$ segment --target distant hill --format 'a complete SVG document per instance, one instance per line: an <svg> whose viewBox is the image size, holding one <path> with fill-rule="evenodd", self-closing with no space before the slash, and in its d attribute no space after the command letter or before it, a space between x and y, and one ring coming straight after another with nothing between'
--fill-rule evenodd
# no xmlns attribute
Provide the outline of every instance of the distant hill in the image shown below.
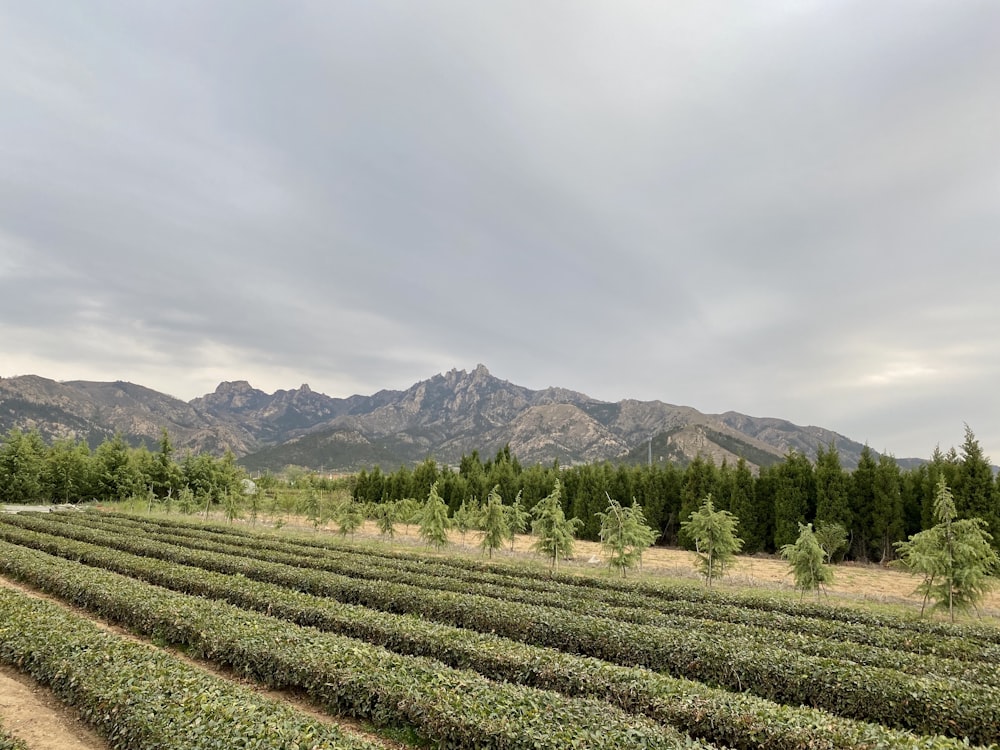
<svg viewBox="0 0 1000 750"><path fill-rule="evenodd" d="M440 462L455 464L474 449L487 456L508 444L523 464L559 462L564 465L605 460L634 463L651 460L685 463L699 455L734 462L742 457L756 467L780 461L792 449L814 458L817 447L835 443L845 467L854 468L863 445L826 428L798 426L781 419L752 417L734 412L715 415L658 401L603 402L561 387L536 391L499 379L481 365L471 371L451 370L415 384L404 391L381 391L372 395L336 398L312 391L308 385L268 394L243 381L223 382L213 391L188 403L138 385L122 382L55 381L32 375L0 379L0 430L37 428L45 438L71 437L97 444L117 432L133 444L157 445L161 428L166 427L177 449L219 453L230 448L249 470L279 470L290 464L334 471L348 471L378 465L390 470L431 456Z"/></svg>

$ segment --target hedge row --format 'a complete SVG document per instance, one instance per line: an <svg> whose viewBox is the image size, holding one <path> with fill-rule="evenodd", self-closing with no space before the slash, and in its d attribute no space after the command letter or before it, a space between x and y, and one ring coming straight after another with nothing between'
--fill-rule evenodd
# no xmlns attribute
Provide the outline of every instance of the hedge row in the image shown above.
<svg viewBox="0 0 1000 750"><path fill-rule="evenodd" d="M739 695L640 669L629 668L426 621L413 616L393 615L284 589L277 586L138 556L85 543L24 530L17 535L23 544L181 592L220 599L241 607L367 641L402 653L434 657L453 667L469 668L492 678L606 700L626 710L645 714L696 736L734 748L776 748L780 750L805 750L809 748L960 748L956 739L918 737L874 725L844 719L816 710L786 707L745 694Z"/></svg>
<svg viewBox="0 0 1000 750"><path fill-rule="evenodd" d="M206 674L161 651L102 631L97 626L50 603L0 587L0 659L52 688L62 701L76 708L83 719L107 737L112 748L182 750L234 747L259 749L286 748L353 750L375 750L382 745L343 734L338 728L301 715L289 707L264 698L247 689Z"/></svg>
<svg viewBox="0 0 1000 750"><path fill-rule="evenodd" d="M296 625L216 601L180 594L105 571L4 543L0 545L0 566L9 574L143 634L185 647L195 654L235 669L239 673L274 687L302 689L333 713L357 716L381 725L408 725L427 741L440 748L525 748L702 748L711 747L647 718L629 715L597 700L568 698L553 692L490 681L471 671L451 669L431 659L401 655L348 638Z"/></svg>
<svg viewBox="0 0 1000 750"><path fill-rule="evenodd" d="M527 604L557 607L576 613L658 627L685 628L697 627L704 633L723 638L757 639L772 646L793 650L811 656L846 660L863 665L897 670L920 676L931 674L1000 688L1000 673L990 664L1000 659L1000 650L966 643L965 656L980 659L974 662L923 656L888 648L841 641L815 634L772 630L760 626L726 622L653 612L636 607L613 607L600 600L594 601L584 595L572 596L565 592L520 591L512 586L489 584L472 585L459 580L384 567L380 561L370 562L356 555L342 558L328 555L323 557L294 555L276 550L277 544L258 544L246 538L244 544L230 544L187 533L179 535L147 534L146 539L212 552L282 563L296 567L306 567L354 577L413 585L423 588L474 594ZM836 631L839 625L830 622L830 630Z"/></svg>
<svg viewBox="0 0 1000 750"><path fill-rule="evenodd" d="M497 601L486 597L420 589L412 586L354 579L281 565L180 548L136 538L120 536L104 540L125 550L272 583L386 611L412 614L452 625L502 635L524 642L594 657L626 666L641 666L755 695L786 704L822 708L839 715L926 734L946 734L984 743L1000 738L1000 690L946 679L918 678L895 671L861 666L837 660L813 658L760 643L732 638L723 641L694 629L653 628L580 615L568 617L565 610ZM70 529L95 541L101 543L99 531Z"/></svg>
<svg viewBox="0 0 1000 750"><path fill-rule="evenodd" d="M498 561L477 560L464 557L435 557L431 560L423 553L400 550L380 550L369 545L363 547L341 538L274 535L231 526L166 519L151 519L110 513L114 519L141 524L148 530L171 529L178 533L202 532L231 541L234 536L252 540L255 545L267 546L273 544L313 551L359 554L370 560L377 557L417 571L482 582L507 583L523 589L544 590L588 589L592 594L602 593L608 603L733 622L756 622L770 627L893 648L974 660L997 660L1000 654L1000 627L959 625L881 614L848 606L792 601L755 592L732 592L710 591L696 586L649 580L632 581L584 576L569 572L550 574L531 567ZM987 656L967 655L961 644L950 645L941 641L955 637L965 642L978 641L995 646ZM835 631L829 625L841 623L845 630ZM819 628L813 631L809 620L819 621ZM904 631L893 638L890 632L895 630Z"/></svg>
<svg viewBox="0 0 1000 750"><path fill-rule="evenodd" d="M742 608L742 617L718 618L717 606L689 603L684 614L666 612L648 597L631 597L640 600L614 605L593 594L597 590L555 585L547 591L519 588L515 579L505 583L477 583L432 570L433 562L425 566L428 570L400 568L358 555L305 556L278 550L284 545L266 544L265 540L234 544L186 535L152 533L148 539L192 548L315 569L353 577L407 584L429 589L476 594L519 603L557 607L573 612L650 626L677 628L697 627L721 637L755 638L774 645L815 656L848 660L865 665L901 670L917 675L930 672L1000 687L1000 673L988 665L1000 661L1000 648L953 638L936 645L931 642L943 638L883 629L859 628L868 631L868 639L845 639L844 627L838 623L806 618L810 632L800 632L790 622L777 629L759 621L761 612ZM920 658L925 654L953 659L956 655L968 663L958 664L944 662L936 669L933 659Z"/></svg>

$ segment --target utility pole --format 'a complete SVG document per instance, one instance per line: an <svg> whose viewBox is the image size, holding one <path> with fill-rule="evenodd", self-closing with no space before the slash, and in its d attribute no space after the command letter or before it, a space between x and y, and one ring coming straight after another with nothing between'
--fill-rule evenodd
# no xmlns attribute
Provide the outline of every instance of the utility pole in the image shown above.
<svg viewBox="0 0 1000 750"><path fill-rule="evenodd" d="M652 436L650 436L648 440L648 464L650 468L652 465Z"/></svg>

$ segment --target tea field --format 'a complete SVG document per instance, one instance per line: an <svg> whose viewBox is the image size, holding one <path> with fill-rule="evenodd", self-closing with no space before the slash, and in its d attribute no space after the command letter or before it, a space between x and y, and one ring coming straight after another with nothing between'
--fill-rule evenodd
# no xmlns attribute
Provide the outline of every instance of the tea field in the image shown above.
<svg viewBox="0 0 1000 750"><path fill-rule="evenodd" d="M951 748L992 745L1000 741L1000 629L988 623L947 624L876 610L746 592L721 591L652 579L628 580L548 571L505 562L358 543L330 535L256 531L248 527L114 513L0 514L0 576L46 598L0 585L0 660L48 686L118 748L372 748L389 746L457 748ZM255 685L303 696L335 721L325 721L250 688ZM177 657L175 649L232 677L210 673ZM101 623L119 626L145 642L109 631ZM355 732L360 724L378 736Z"/></svg>

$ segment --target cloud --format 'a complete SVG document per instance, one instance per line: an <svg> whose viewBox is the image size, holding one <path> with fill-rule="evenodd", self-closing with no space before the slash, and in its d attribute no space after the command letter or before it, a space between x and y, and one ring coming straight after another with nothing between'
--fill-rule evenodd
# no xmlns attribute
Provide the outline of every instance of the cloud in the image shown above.
<svg viewBox="0 0 1000 750"><path fill-rule="evenodd" d="M561 384L606 399L646 398L821 424L900 455L923 455L969 422L992 454L1000 456L991 388L997 374L998 284L991 268L1000 221L1000 102L997 4L768 2L736 7L716 2L516 3L487 7L451 2L339 5L287 2L144 5L103 0L84 11L45 1L0 10L0 323L6 375L25 368L53 378L133 379L190 399L223 379L248 379L260 388L292 387L304 381L333 395L403 387L439 371L485 362L499 376L533 387Z"/></svg>

